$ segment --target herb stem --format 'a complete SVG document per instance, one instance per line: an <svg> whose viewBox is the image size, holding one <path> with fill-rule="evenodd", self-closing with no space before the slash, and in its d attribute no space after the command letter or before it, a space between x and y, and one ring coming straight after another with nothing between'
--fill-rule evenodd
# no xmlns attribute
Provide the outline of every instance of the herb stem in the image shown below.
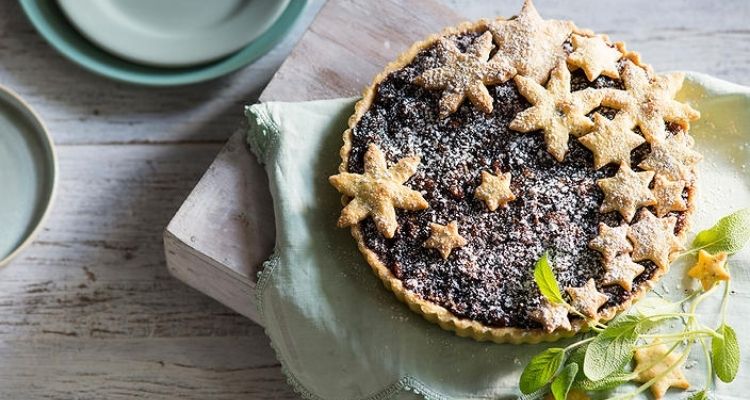
<svg viewBox="0 0 750 400"><path fill-rule="evenodd" d="M711 357L708 346L702 337L699 341L703 350L704 355L706 362L706 381L704 389L708 391L712 383L713 377L712 362Z"/></svg>

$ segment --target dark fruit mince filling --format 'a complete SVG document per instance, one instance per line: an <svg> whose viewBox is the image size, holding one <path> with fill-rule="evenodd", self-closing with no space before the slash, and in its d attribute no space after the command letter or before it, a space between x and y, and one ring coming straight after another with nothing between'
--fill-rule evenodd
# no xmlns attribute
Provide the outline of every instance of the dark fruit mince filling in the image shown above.
<svg viewBox="0 0 750 400"><path fill-rule="evenodd" d="M444 119L438 116L439 91L425 90L411 81L423 71L440 66L436 45L418 54L408 66L392 73L380 83L372 105L352 130L352 146L348 161L349 172L363 173L363 156L369 144L376 143L391 163L410 154L422 156L418 171L405 185L421 192L430 205L427 210L416 212L398 210L399 229L393 239L383 238L369 217L359 224L365 244L408 290L447 309L460 318L475 320L492 327L541 328L539 324L529 318L530 311L538 307L541 297L532 276L534 265L545 250L551 251L556 275L561 287L578 287L594 277L600 290L609 295L608 307L623 303L632 295L619 286L599 286L604 272L600 254L586 245L597 234L600 221L615 227L623 221L617 213L600 214L599 208L604 196L596 183L598 179L614 176L617 167L612 165L594 171L592 154L571 135L568 152L563 163L556 162L546 150L541 132L521 133L509 130L508 125L515 115L531 105L517 92L513 80L488 88L494 99L494 112L486 115L466 100L457 112ZM480 183L482 171L512 173L511 189L518 199L492 213L472 194ZM423 243L429 236L429 222L446 224L454 220L458 222L459 232L469 244L455 249L446 261L434 250L424 248ZM572 73L572 90L594 87L622 88L621 81L602 77L590 83L580 70ZM652 262L642 262L646 269L634 282L634 291L652 276L656 268ZM463 52L478 34L465 34L452 38ZM647 143L632 152L633 169L650 150ZM601 108L594 111L612 118L615 110ZM671 213L678 217L677 232L684 228L684 215ZM669 126L673 134L679 128Z"/></svg>

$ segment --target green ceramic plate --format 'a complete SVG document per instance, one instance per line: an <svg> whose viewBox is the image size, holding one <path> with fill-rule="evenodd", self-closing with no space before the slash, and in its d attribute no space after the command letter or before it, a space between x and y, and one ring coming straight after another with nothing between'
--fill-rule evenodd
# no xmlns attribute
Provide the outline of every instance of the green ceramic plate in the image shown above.
<svg viewBox="0 0 750 400"><path fill-rule="evenodd" d="M54 196L57 172L56 159L52 142L41 120L16 94L0 86L0 266L4 265L27 245L29 244L46 217Z"/></svg>
<svg viewBox="0 0 750 400"><path fill-rule="evenodd" d="M72 26L55 1L47 0L19 0L26 15L42 36L55 48L66 57L93 72L116 80L152 86L170 86L194 83L209 80L230 73L251 63L266 53L287 34L306 6L306 0L292 0L278 19L270 28L244 48L228 57L208 64L186 68L160 68L134 64L109 53L90 42Z"/></svg>

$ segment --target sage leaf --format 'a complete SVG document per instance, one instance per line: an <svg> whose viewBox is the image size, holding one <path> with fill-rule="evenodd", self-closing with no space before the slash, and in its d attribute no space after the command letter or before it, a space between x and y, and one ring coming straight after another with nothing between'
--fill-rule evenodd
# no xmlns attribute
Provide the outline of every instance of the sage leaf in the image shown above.
<svg viewBox="0 0 750 400"><path fill-rule="evenodd" d="M550 348L537 355L532 358L523 371L520 378L519 386L522 393L529 394L541 388L550 382L557 372L565 359L565 351L561 348Z"/></svg>
<svg viewBox="0 0 750 400"><path fill-rule="evenodd" d="M586 377L593 381L598 381L620 370L629 363L632 358L639 332L640 318L633 315L620 315L611 322L608 327L604 330L588 345L584 359L583 370Z"/></svg>
<svg viewBox="0 0 750 400"><path fill-rule="evenodd" d="M725 252L731 254L735 253L740 250L750 239L750 208L746 208L729 215L722 218L712 227L706 230L699 232L692 243L692 250L702 249L713 254L720 252Z"/></svg>
<svg viewBox="0 0 750 400"><path fill-rule="evenodd" d="M691 396L686 399L688 400L708 400L709 398L707 391L705 389L691 395Z"/></svg>
<svg viewBox="0 0 750 400"><path fill-rule="evenodd" d="M578 364L574 363L568 363L553 381L551 385L551 391L555 399L556 400L566 400L569 391L578 372Z"/></svg>
<svg viewBox="0 0 750 400"><path fill-rule="evenodd" d="M542 295L550 302L556 304L561 304L565 302L562 296L558 283L552 270L552 267L549 261L549 256L547 251L545 251L540 259L536 263L534 271L534 279Z"/></svg>
<svg viewBox="0 0 750 400"><path fill-rule="evenodd" d="M622 372L616 372L602 379L594 381L584 376L576 379L573 384L573 388L579 389L585 391L601 391L610 390L630 381L633 378L632 373Z"/></svg>
<svg viewBox="0 0 750 400"><path fill-rule="evenodd" d="M715 337L712 340L712 363L716 372L717 377L724 382L730 382L734 380L738 371L740 362L740 350L735 331L728 325L724 323L716 330L724 339Z"/></svg>

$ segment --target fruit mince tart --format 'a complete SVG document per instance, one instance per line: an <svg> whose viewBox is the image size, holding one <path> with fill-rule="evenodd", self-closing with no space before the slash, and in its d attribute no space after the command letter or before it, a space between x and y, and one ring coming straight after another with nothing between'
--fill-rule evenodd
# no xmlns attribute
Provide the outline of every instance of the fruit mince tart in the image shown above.
<svg viewBox="0 0 750 400"><path fill-rule="evenodd" d="M525 343L568 337L597 321L610 319L648 292L666 271L681 248L694 210L697 163L701 160L688 133L689 123L699 118L698 111L674 99L685 78L681 73L657 74L634 53L626 50L624 44L576 27L572 21L542 19L530 0L526 1L518 17L463 23L416 43L378 75L357 104L344 136L339 173L329 181L343 196L344 206L337 225L348 227L372 270L394 294L416 312L446 329L480 340ZM546 302L533 278L534 265L548 251L556 279L570 308Z"/></svg>

